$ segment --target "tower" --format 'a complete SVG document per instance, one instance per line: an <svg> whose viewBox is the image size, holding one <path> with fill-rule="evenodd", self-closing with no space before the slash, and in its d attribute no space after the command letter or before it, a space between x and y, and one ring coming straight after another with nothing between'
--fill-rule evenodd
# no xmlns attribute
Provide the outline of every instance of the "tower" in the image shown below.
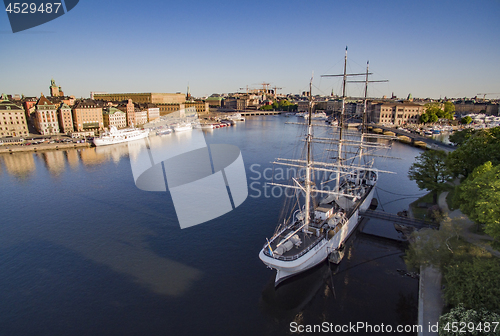
<svg viewBox="0 0 500 336"><path fill-rule="evenodd" d="M53 79L51 79L51 84L49 88L50 92L50 95L53 97L59 96L59 87L55 84L55 80Z"/></svg>

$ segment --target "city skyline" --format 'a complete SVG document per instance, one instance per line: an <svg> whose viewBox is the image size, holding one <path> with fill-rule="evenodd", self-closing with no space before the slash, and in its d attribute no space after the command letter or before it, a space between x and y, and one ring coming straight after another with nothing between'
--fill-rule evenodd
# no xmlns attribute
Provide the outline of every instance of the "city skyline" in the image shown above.
<svg viewBox="0 0 500 336"><path fill-rule="evenodd" d="M227 1L168 3L152 1L136 2L103 3L92 0L82 0L71 12L45 24L13 35L5 11L0 22L0 42L3 46L0 61L3 66L0 91L9 94L23 94L30 96L49 95L49 82L52 77L66 94L88 98L91 92L186 92L188 84L193 96L201 97L216 93L226 93L261 87L259 83L266 82L281 89L278 93L298 93L308 90L309 79L314 71L313 94L340 93L341 84L339 79L321 78L323 74L342 73L344 50L348 45L348 71L363 72L369 59L373 80L386 79L390 82L371 85L369 97L396 96L403 98L410 94L418 98L472 97L480 93L494 93L485 98L500 98L500 68L497 64L500 54L500 47L496 42L500 32L500 0L487 0L473 3L465 1L425 1L417 3L390 1L357 1L346 3L319 1L308 3L288 1L237 3ZM353 84L348 87L348 95L362 96L363 84Z"/></svg>

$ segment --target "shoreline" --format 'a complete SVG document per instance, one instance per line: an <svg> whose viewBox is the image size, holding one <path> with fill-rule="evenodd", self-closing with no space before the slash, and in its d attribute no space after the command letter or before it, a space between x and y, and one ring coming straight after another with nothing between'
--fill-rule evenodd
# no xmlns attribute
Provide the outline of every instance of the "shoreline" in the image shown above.
<svg viewBox="0 0 500 336"><path fill-rule="evenodd" d="M90 148L91 144L86 142L84 143L56 143L50 144L24 145L6 145L0 146L0 154L10 154L24 152L34 152L52 150L70 149L79 148Z"/></svg>

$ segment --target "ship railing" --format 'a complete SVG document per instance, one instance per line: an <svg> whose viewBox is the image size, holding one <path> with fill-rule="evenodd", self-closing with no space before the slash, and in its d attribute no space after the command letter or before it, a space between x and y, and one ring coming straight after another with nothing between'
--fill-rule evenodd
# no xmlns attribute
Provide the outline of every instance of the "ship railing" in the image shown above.
<svg viewBox="0 0 500 336"><path fill-rule="evenodd" d="M322 240L326 238L326 234L325 233L321 235L306 248L299 253L295 255L291 256L280 256L272 255L267 247L269 247L268 246L267 242L264 246L264 254L275 259L285 261L291 261L295 260L299 258L310 251L312 249Z"/></svg>

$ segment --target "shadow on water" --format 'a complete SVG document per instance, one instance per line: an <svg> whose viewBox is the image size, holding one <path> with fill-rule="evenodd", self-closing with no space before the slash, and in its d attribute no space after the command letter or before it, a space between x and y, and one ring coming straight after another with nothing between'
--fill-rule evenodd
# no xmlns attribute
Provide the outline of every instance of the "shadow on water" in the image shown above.
<svg viewBox="0 0 500 336"><path fill-rule="evenodd" d="M335 273L338 267L337 265L331 265L326 260L320 264L305 272L286 280L275 287L274 282L274 276L268 283L262 293L260 301L260 305L265 314L279 320L286 319L293 319L294 316L306 307L321 290L323 288L328 285L331 290L331 279L330 274Z"/></svg>

